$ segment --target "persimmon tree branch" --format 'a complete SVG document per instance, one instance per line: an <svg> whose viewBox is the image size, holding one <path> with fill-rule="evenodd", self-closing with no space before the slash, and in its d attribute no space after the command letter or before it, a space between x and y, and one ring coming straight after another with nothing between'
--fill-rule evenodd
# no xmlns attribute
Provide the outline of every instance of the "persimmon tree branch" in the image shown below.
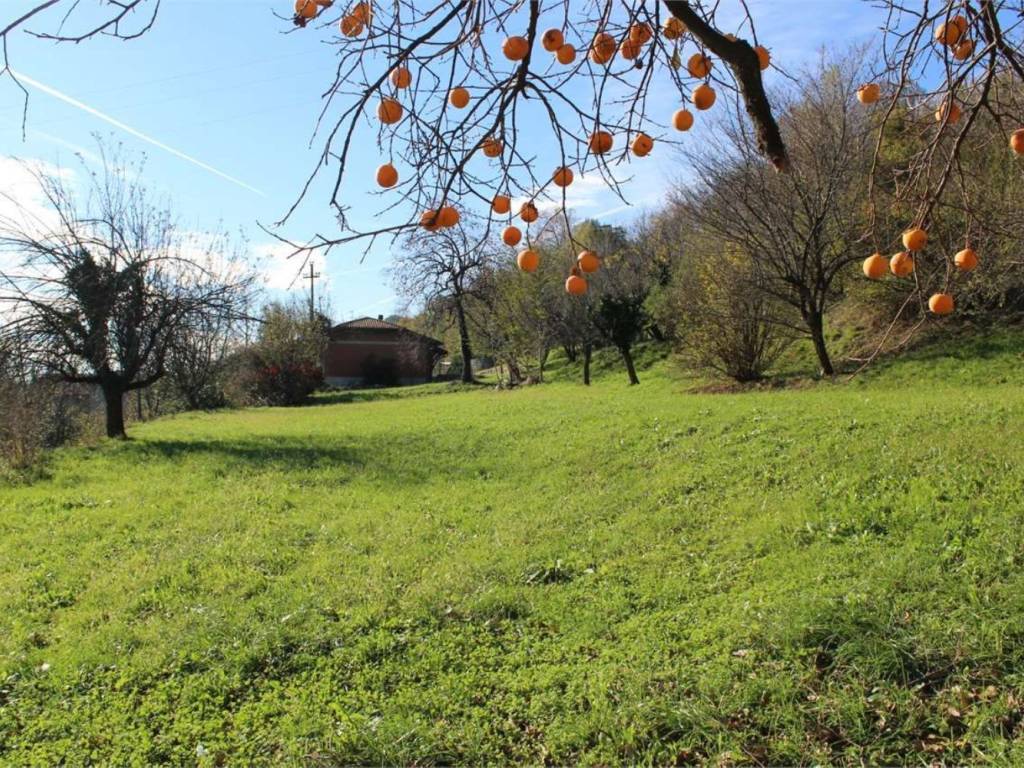
<svg viewBox="0 0 1024 768"><path fill-rule="evenodd" d="M758 57L753 48L745 41L738 39L731 40L711 25L685 0L666 0L665 5L672 14L686 24L691 33L731 67L739 88L739 92L755 130L759 149L780 172L788 169L789 161L787 150L764 87Z"/></svg>
<svg viewBox="0 0 1024 768"><path fill-rule="evenodd" d="M19 88L23 96L22 121L22 132L24 137L29 103L29 93L11 66L9 52L9 41L14 32L23 32L36 39L62 43L80 43L103 34L122 40L130 40L138 38L150 31L156 20L162 0L96 0L100 6L98 18L88 17L79 0L44 0L31 7L18 17L0 27L0 77L7 76ZM29 22L44 18L47 11L64 10L62 16L51 31L37 31L27 28ZM77 31L66 31L67 27L80 17L86 17L86 23ZM142 14L142 9L148 9L146 14L139 18L134 15L137 11Z"/></svg>
<svg viewBox="0 0 1024 768"><path fill-rule="evenodd" d="M327 31L338 48L338 64L316 127L324 135L321 155L294 204L276 226L282 226L312 190L315 180L331 168L334 174L329 203L335 210L340 232L321 232L293 246L297 253L358 242L369 247L379 236L399 237L420 227L421 214L450 206L488 210L496 194L525 201L567 221L568 190L553 183L553 169L538 167L556 155L559 168L599 177L624 203L623 174L641 155L631 147L656 135L661 152L684 137L661 128L671 115L652 110L647 97L656 76L669 79L686 106L695 84L729 90L747 105L763 155L778 169L786 169L789 158L761 78L763 63L751 44L724 33L716 25L717 3L583 0L579 3L440 0L428 4L399 0L395 3L351 4L294 20L302 27ZM379 156L400 170L398 182L380 193L389 222L357 227L350 202L351 160L368 125L376 125ZM694 56L720 56L729 67L699 76L679 58L686 49ZM505 225L518 225L515 211L486 216L479 236L491 237ZM397 123L378 125L371 111L380 99L401 105ZM525 41L523 53L508 63L500 48L502 36ZM595 152L590 139L602 131L614 137L614 148ZM487 168L479 160L483 149L496 140L502 148ZM738 31L754 33L754 24L742 0L737 0L743 11ZM448 104L451 90L462 89L471 96L468 105ZM548 222L526 227L524 244L542 235ZM392 87L393 78L404 71L412 79L407 87ZM553 34L567 54L543 44ZM600 39L610 52L595 56ZM666 109L660 92L656 109ZM661 30L670 19L676 26Z"/></svg>

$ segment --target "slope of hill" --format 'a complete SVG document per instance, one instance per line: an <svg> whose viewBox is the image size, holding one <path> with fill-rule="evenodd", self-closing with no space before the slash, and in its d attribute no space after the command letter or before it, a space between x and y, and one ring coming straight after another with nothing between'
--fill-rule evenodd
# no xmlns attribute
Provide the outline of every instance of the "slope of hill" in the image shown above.
<svg viewBox="0 0 1024 768"><path fill-rule="evenodd" d="M7 763L387 763L891 763L1024 762L1024 391L1019 385L1024 336L1008 333L926 349L846 385L728 395L693 395L665 362L653 360L634 389L610 365L590 389L565 380L512 392L427 390L336 395L309 407L187 415L137 427L133 442L59 451L40 482L0 489L0 760Z"/></svg>

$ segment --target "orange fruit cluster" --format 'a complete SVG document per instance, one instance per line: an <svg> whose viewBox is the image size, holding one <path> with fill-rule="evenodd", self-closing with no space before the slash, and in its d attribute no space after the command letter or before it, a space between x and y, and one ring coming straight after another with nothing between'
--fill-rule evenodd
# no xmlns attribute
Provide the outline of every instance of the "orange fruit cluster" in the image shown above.
<svg viewBox="0 0 1024 768"><path fill-rule="evenodd" d="M929 241L927 231L919 227L913 227L903 232L902 241L905 250L897 253L887 260L881 253L875 253L865 259L862 265L863 274L872 281L882 279L888 271L897 277L902 278L910 276L915 270L915 253L924 249ZM933 294L929 300L929 310L935 315L946 315L953 312L955 305L952 295L944 292ZM969 273L977 267L978 259L976 252L967 246L954 256L954 264L961 273Z"/></svg>
<svg viewBox="0 0 1024 768"><path fill-rule="evenodd" d="M585 295L588 290L588 283L584 275L596 273L601 265L601 260L597 253L588 249L580 252L577 257L575 266L570 270L570 274L565 283L565 291L571 295L578 296Z"/></svg>
<svg viewBox="0 0 1024 768"><path fill-rule="evenodd" d="M373 13L370 2L358 2L352 8L349 13L345 14L339 22L339 30L343 36L354 38L359 37L370 24L372 19ZM294 22L297 26L304 27L324 10L333 5L333 0L295 0L294 7L295 12Z"/></svg>
<svg viewBox="0 0 1024 768"><path fill-rule="evenodd" d="M975 46L974 41L967 36L970 25L967 19L960 15L955 15L936 26L935 33L936 42L948 48L956 61L966 61L973 55Z"/></svg>
<svg viewBox="0 0 1024 768"><path fill-rule="evenodd" d="M611 63L617 52L624 60L631 61L638 60L643 52L644 45L653 39L654 33L649 24L637 21L630 25L624 38L620 41L616 41L615 37L605 31L599 31L592 40L588 55L591 62L598 65L605 66ZM679 25L671 25L672 34L682 35ZM685 26L680 22L681 30L685 30Z"/></svg>
<svg viewBox="0 0 1024 768"><path fill-rule="evenodd" d="M436 231L440 229L453 227L460 221L461 217L457 209L452 206L446 205L438 209L430 209L423 212L420 219L420 226L429 231Z"/></svg>
<svg viewBox="0 0 1024 768"><path fill-rule="evenodd" d="M299 26L305 26L311 20L315 18L320 13L321 9L332 6L332 0L295 0L294 7L295 12L294 23Z"/></svg>
<svg viewBox="0 0 1024 768"><path fill-rule="evenodd" d="M574 63L577 54L575 46L565 41L564 33L559 28L551 28L544 32L541 39L542 46L545 51L552 53L560 64L567 65Z"/></svg>

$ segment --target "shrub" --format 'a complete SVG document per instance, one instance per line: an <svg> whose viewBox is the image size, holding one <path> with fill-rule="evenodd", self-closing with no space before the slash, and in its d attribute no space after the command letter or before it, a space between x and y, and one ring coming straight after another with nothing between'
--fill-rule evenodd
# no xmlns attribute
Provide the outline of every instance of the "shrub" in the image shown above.
<svg viewBox="0 0 1024 768"><path fill-rule="evenodd" d="M310 319L303 307L295 304L275 304L269 305L264 311L258 339L254 345L235 354L226 361L222 387L228 401L237 406L260 405L294 405L302 403L317 389L323 385L322 356L326 342L326 328L322 318Z"/></svg>
<svg viewBox="0 0 1024 768"><path fill-rule="evenodd" d="M88 387L70 385L45 378L22 379L7 372L0 371L0 438L0 462L13 470L24 470L36 464L45 450L71 442L82 433L90 416L97 416L100 401Z"/></svg>
<svg viewBox="0 0 1024 768"><path fill-rule="evenodd" d="M201 317L180 330L171 346L167 361L168 377L177 399L181 400L184 407L190 410L207 410L222 407L225 403L222 378L225 360L231 340L232 324L228 319L212 317Z"/></svg>
<svg viewBox="0 0 1024 768"><path fill-rule="evenodd" d="M749 256L733 248L720 255L693 255L689 272L677 274L663 299L659 311L672 313L683 358L696 368L709 369L740 382L756 381L761 378L793 340L793 335L789 330L784 306L758 285Z"/></svg>
<svg viewBox="0 0 1024 768"><path fill-rule="evenodd" d="M323 384L323 375L320 366L305 362L287 362L279 366L274 364L257 366L255 370L254 391L259 402L269 405L291 405L303 402L311 394Z"/></svg>

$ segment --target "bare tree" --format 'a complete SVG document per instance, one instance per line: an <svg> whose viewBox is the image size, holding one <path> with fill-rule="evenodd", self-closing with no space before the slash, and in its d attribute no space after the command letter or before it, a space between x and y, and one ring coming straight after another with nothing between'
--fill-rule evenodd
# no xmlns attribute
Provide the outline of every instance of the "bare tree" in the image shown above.
<svg viewBox="0 0 1024 768"><path fill-rule="evenodd" d="M464 225L441 232L437 238L425 238L420 235L410 236L396 258L394 265L395 282L400 293L410 301L421 301L426 308L436 310L453 318L457 328L463 365L460 380L468 383L473 381L471 344L467 300L473 294L475 282L492 257L486 242L470 235Z"/></svg>
<svg viewBox="0 0 1024 768"><path fill-rule="evenodd" d="M224 405L224 396L219 384L219 379L224 370L229 353L240 339L236 323L229 317L202 314L190 319L182 325L170 344L167 365L168 376L175 390L190 410L215 408Z"/></svg>
<svg viewBox="0 0 1024 768"><path fill-rule="evenodd" d="M679 199L687 217L709 235L750 255L756 286L797 309L805 331L811 339L823 374L831 376L835 370L827 348L824 320L826 312L839 297L838 284L844 268L864 256L859 236L865 229L862 192L868 169L872 128L869 118L855 106L858 70L851 58L834 63L824 62L821 69L804 77L800 89L784 107L781 121L787 133L794 162L793 173L783 175L765 174L763 165L750 152L746 125L738 119L722 121L715 139L688 155L700 182L680 192Z"/></svg>
<svg viewBox="0 0 1024 768"><path fill-rule="evenodd" d="M139 167L127 167L116 157L105 156L104 174L89 178L88 188L77 195L68 179L30 168L46 204L46 213L34 212L9 194L2 193L15 211L0 218L0 250L15 266L0 270L0 309L4 320L0 333L25 339L33 364L69 382L98 385L106 403L106 430L109 437L125 437L123 403L125 393L150 386L166 374L169 354L177 334L198 318L235 317L254 284L254 275L242 265L226 257L223 238L190 237L180 231L166 208L153 203L138 179Z"/></svg>

